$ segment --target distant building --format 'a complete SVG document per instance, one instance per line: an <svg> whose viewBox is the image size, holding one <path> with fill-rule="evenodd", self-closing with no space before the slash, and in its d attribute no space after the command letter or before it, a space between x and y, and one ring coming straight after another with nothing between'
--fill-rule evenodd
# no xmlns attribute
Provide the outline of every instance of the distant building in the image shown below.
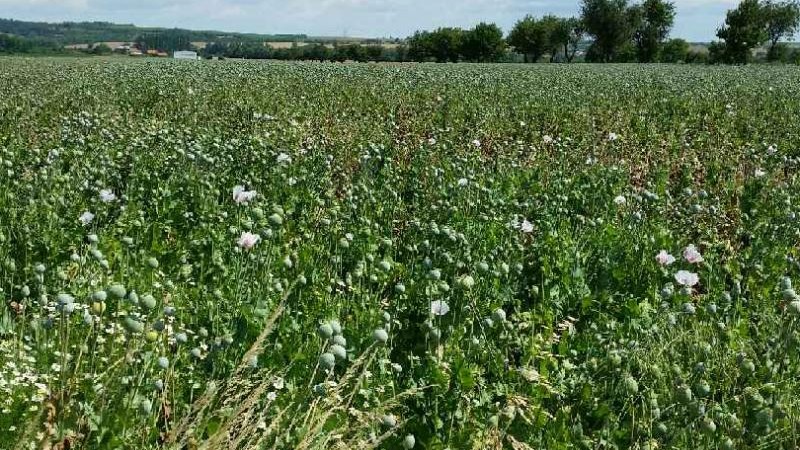
<svg viewBox="0 0 800 450"><path fill-rule="evenodd" d="M193 51L175 51L173 54L173 59L178 59L197 60L198 58L197 52Z"/></svg>

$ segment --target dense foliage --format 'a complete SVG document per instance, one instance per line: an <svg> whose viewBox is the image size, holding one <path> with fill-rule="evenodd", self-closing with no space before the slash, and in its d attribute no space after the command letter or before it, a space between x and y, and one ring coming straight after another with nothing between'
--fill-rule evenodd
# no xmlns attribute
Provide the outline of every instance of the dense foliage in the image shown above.
<svg viewBox="0 0 800 450"><path fill-rule="evenodd" d="M45 39L62 45L83 43L90 44L98 42L130 42L143 35L178 33L185 36L190 41L226 41L249 42L280 41L291 41L307 39L307 35L278 35L224 32L157 28L159 27L140 27L130 24L117 24L106 22L68 22L56 23L34 22L0 18L0 33L12 34L20 37Z"/></svg>
<svg viewBox="0 0 800 450"><path fill-rule="evenodd" d="M800 278L800 103L796 102L800 73L792 67L565 66L292 64L219 61L0 59L0 446L7 448L410 448L429 449L550 448L794 448L800 423L800 301L795 290Z"/></svg>

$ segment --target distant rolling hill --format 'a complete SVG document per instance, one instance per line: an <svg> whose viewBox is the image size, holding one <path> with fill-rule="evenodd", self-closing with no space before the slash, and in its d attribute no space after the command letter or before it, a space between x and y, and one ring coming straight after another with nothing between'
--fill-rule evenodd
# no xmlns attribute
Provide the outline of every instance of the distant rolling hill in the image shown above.
<svg viewBox="0 0 800 450"><path fill-rule="evenodd" d="M101 42L130 42L144 35L152 35L162 33L179 34L189 41L214 42L234 41L239 42L289 42L307 40L306 34L270 34L238 33L208 30L194 30L171 28L149 27L139 27L132 24L117 24L106 22L71 22L53 23L24 21L9 19L0 19L0 33L12 35L28 39L45 40L63 45L90 44Z"/></svg>

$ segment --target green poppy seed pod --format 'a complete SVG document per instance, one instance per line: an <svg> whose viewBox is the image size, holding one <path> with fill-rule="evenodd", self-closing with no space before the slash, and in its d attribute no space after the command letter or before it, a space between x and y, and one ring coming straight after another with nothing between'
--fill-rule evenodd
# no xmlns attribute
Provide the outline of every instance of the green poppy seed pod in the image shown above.
<svg viewBox="0 0 800 450"><path fill-rule="evenodd" d="M341 325L338 321L334 319L329 322L329 324L332 330L333 334L334 335L338 335L342 334L342 329Z"/></svg>
<svg viewBox="0 0 800 450"><path fill-rule="evenodd" d="M291 268L293 267L293 263L290 257L290 256L287 255L283 260L283 263L286 268Z"/></svg>
<svg viewBox="0 0 800 450"><path fill-rule="evenodd" d="M469 289L473 287L475 283L474 279L472 276L468 275L463 275L465 276L460 277L458 281L459 285L465 289Z"/></svg>
<svg viewBox="0 0 800 450"><path fill-rule="evenodd" d="M793 288L789 288L782 291L782 297L784 301L792 301L798 298L796 293Z"/></svg>
<svg viewBox="0 0 800 450"><path fill-rule="evenodd" d="M413 449L416 443L415 438L413 435L409 434L404 437L403 442L403 448L407 450Z"/></svg>
<svg viewBox="0 0 800 450"><path fill-rule="evenodd" d="M92 300L101 302L106 300L107 299L107 295L106 291L100 290L102 291L97 291L92 294L91 296Z"/></svg>
<svg viewBox="0 0 800 450"><path fill-rule="evenodd" d="M660 422L656 424L655 430L658 435L663 436L667 436L669 430L666 424L662 422Z"/></svg>
<svg viewBox="0 0 800 450"><path fill-rule="evenodd" d="M134 291L131 291L128 295L128 300L133 304L138 304L139 300L138 294Z"/></svg>
<svg viewBox="0 0 800 450"><path fill-rule="evenodd" d="M167 357L161 356L163 357L159 357L157 361L158 365L161 369L167 369L169 366L169 361Z"/></svg>
<svg viewBox="0 0 800 450"><path fill-rule="evenodd" d="M101 260L103 259L103 255L101 251L100 250L96 248L92 248L90 251L91 256L97 260Z"/></svg>
<svg viewBox="0 0 800 450"><path fill-rule="evenodd" d="M387 342L389 337L388 334L385 329L376 329L373 333L373 338L376 342L381 343L385 343Z"/></svg>
<svg viewBox="0 0 800 450"><path fill-rule="evenodd" d="M73 303L75 298L68 294L64 293L59 293L56 297L58 304L62 306L66 304ZM46 302L46 297L43 296L44 302Z"/></svg>
<svg viewBox="0 0 800 450"><path fill-rule="evenodd" d="M26 285L22 287L20 291L21 295L26 298L30 296L30 288Z"/></svg>
<svg viewBox="0 0 800 450"><path fill-rule="evenodd" d="M496 322L500 323L505 322L506 318L506 313L502 308L498 308L493 311L492 315L492 319Z"/></svg>
<svg viewBox="0 0 800 450"><path fill-rule="evenodd" d="M319 364L323 369L327 370L332 369L335 365L335 355L326 352L321 355L319 359Z"/></svg>
<svg viewBox="0 0 800 450"><path fill-rule="evenodd" d="M392 318L390 313L386 312L383 312L382 317L384 322L387 323L391 322Z"/></svg>
<svg viewBox="0 0 800 450"><path fill-rule="evenodd" d="M144 324L140 321L139 321L129 316L124 319L124 325L130 332L135 333L141 333L144 329Z"/></svg>
<svg viewBox="0 0 800 450"><path fill-rule="evenodd" d="M99 239L97 235L95 234L89 234L87 237L88 241L91 243L95 244L99 242Z"/></svg>
<svg viewBox="0 0 800 450"><path fill-rule="evenodd" d="M788 277L782 277L780 281L780 289L783 291L787 290L792 289L792 280Z"/></svg>
<svg viewBox="0 0 800 450"><path fill-rule="evenodd" d="M717 313L717 305L713 303L711 303L706 306L706 310L709 314L713 315Z"/></svg>
<svg viewBox="0 0 800 450"><path fill-rule="evenodd" d="M344 347L346 347L346 339L341 335L334 335L331 339L331 343L334 344Z"/></svg>
<svg viewBox="0 0 800 450"><path fill-rule="evenodd" d="M268 219L271 224L275 226L281 226L283 223L283 218L280 214L276 213L274 213L270 215Z"/></svg>
<svg viewBox="0 0 800 450"><path fill-rule="evenodd" d="M387 260L383 260L379 263L379 267L382 271L387 272L391 271L392 267L391 263Z"/></svg>
<svg viewBox="0 0 800 450"><path fill-rule="evenodd" d="M347 353L345 348L337 344L334 344L329 347L329 352L334 355L337 359L341 360L345 360L347 356Z"/></svg>
<svg viewBox="0 0 800 450"><path fill-rule="evenodd" d="M693 398L693 395L691 390L688 386L684 385L679 385L676 390L676 397L679 402L683 404L687 404L691 402Z"/></svg>
<svg viewBox="0 0 800 450"><path fill-rule="evenodd" d="M151 309L155 308L156 304L157 303L155 298L150 294L145 294L141 299L141 304L147 309Z"/></svg>
<svg viewBox="0 0 800 450"><path fill-rule="evenodd" d="M159 262L155 257L151 257L147 259L147 264L150 268L155 269L157 269L159 266Z"/></svg>
<svg viewBox="0 0 800 450"><path fill-rule="evenodd" d="M441 277L441 271L438 269L434 269L429 272L428 277L434 280L439 280Z"/></svg>
<svg viewBox="0 0 800 450"><path fill-rule="evenodd" d="M161 392L164 390L164 381L159 379L154 381L153 386L156 391Z"/></svg>
<svg viewBox="0 0 800 450"><path fill-rule="evenodd" d="M702 420L701 424L701 428L705 433L709 434L713 434L716 430L716 425L714 421L710 418L706 417Z"/></svg>
<svg viewBox="0 0 800 450"><path fill-rule="evenodd" d="M117 298L117 299L121 299L124 298L127 293L126 288L121 284L115 284L111 286L110 286L108 290L111 294L113 296Z"/></svg>
<svg viewBox="0 0 800 450"><path fill-rule="evenodd" d="M625 391L628 395L635 395L638 391L639 388L638 383L633 377L629 375L624 378L623 384Z"/></svg>
<svg viewBox="0 0 800 450"><path fill-rule="evenodd" d="M700 380L695 387L695 391L699 397L707 397L711 392L711 388L708 382L704 380Z"/></svg>
<svg viewBox="0 0 800 450"><path fill-rule="evenodd" d="M202 352L200 348L196 347L194 348L192 348L190 352L192 356L196 358L200 358L202 356Z"/></svg>
<svg viewBox="0 0 800 450"><path fill-rule="evenodd" d="M800 316L800 300L795 300L789 303L788 309L791 314L795 316Z"/></svg>
<svg viewBox="0 0 800 450"><path fill-rule="evenodd" d="M34 270L39 274L43 274L46 270L45 266L43 264L39 263L34 266Z"/></svg>
<svg viewBox="0 0 800 450"><path fill-rule="evenodd" d="M735 448L734 442L728 437L725 437L722 441L720 446L721 450L734 450Z"/></svg>
<svg viewBox="0 0 800 450"><path fill-rule="evenodd" d="M325 324L320 325L317 331L317 333L321 338L326 339L330 338L334 334L332 326L328 323L323 323Z"/></svg>
<svg viewBox="0 0 800 450"><path fill-rule="evenodd" d="M381 425L386 428L393 428L397 425L397 421L395 416L391 414L388 414L381 417Z"/></svg>

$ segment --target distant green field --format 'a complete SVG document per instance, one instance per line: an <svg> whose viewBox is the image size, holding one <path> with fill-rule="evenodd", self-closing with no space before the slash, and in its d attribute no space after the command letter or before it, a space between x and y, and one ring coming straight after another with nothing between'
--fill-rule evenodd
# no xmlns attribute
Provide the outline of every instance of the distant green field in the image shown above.
<svg viewBox="0 0 800 450"><path fill-rule="evenodd" d="M0 58L0 448L416 449L653 449L796 448L800 437L800 301L791 282L800 282L800 70L796 67L714 67L654 65L405 65L171 61L165 60Z"/></svg>

